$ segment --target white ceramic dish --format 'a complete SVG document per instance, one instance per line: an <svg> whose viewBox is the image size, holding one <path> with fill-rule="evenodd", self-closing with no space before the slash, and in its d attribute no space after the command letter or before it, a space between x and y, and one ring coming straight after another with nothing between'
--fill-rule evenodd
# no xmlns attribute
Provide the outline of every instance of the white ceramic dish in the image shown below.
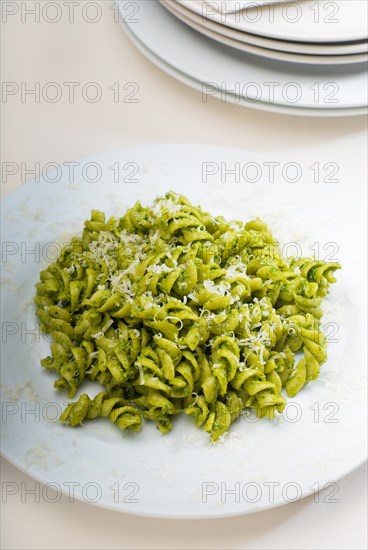
<svg viewBox="0 0 368 550"><path fill-rule="evenodd" d="M244 98L229 93L224 97L221 90L211 90L210 95L218 100L244 107L285 115L313 117L324 117L359 116L367 114L367 108L343 109L327 109L323 110L319 109L281 106L273 103L267 103L250 101ZM177 80L196 90L202 94L203 101L206 101L203 95L204 92L203 83L192 78L181 72L158 57L141 42L136 37L125 25L124 30L134 44L143 54L148 59L162 70Z"/></svg>
<svg viewBox="0 0 368 550"><path fill-rule="evenodd" d="M326 110L331 109L352 109L366 106L367 88L365 64L340 67L310 66L265 59L238 51L216 42L191 29L171 14L158 2L146 2L142 0L135 0L140 12L136 22L125 21L125 25L136 37L143 44L159 58L180 72L199 82L210 83L226 96L234 93L253 101L255 107L266 103L288 107ZM120 0L118 5L123 17L126 12L124 8L128 0Z"/></svg>
<svg viewBox="0 0 368 550"><path fill-rule="evenodd" d="M299 0L295 2L277 5L265 5L240 12L223 14L210 4L191 0L175 0L193 11L220 23L244 32L255 34L261 36L283 40L293 40L299 42L325 43L354 41L367 39L367 20L368 16L367 3L363 0L336 0L332 3L328 0L320 0L316 3L312 0Z"/></svg>
<svg viewBox="0 0 368 550"><path fill-rule="evenodd" d="M7 243L1 305L4 333L2 351L2 453L14 464L50 487L82 500L122 512L165 518L213 518L249 513L284 504L313 493L343 476L363 462L366 456L365 435L365 382L364 347L365 262L363 185L357 186L351 194L351 181L341 181L337 184L312 184L308 170L298 183L287 183L282 177L282 168L292 159L262 157L248 151L195 145L156 145L113 151L49 170L41 180L26 184L2 203L3 240ZM40 367L39 359L49 353L49 342L42 338L37 328L32 299L39 273L71 235L79 233L92 208L98 208L112 215L120 215L138 199L145 203L170 189L186 194L190 200L217 214L232 218L248 219L259 215L267 221L283 245L290 240L298 243L305 254L317 241L323 254L324 243L334 241L339 248L331 249L343 266L326 305L325 323L334 323L333 342L328 345L329 358L319 380L309 385L294 399L278 422L254 421L245 417L235 425L224 443L209 445L207 434L195 428L190 418L179 418L170 434L162 437L153 425L146 424L141 434L124 434L115 426L103 421L88 423L75 430L56 423L57 415L69 400L51 387L55 377ZM242 176L237 184L233 175L224 176L223 167L233 167L240 162ZM281 163L275 181L270 183L266 166L272 161ZM258 182L248 180L246 166L260 166ZM87 384L80 389L94 395L98 390L93 384ZM229 492L235 487L239 495Z"/></svg>
<svg viewBox="0 0 368 550"><path fill-rule="evenodd" d="M309 55L350 55L363 53L367 53L367 40L344 43L329 43L325 44L317 43L306 43L268 38L244 32L220 23L209 18L205 18L200 14L192 10L175 0L163 0L169 4L173 11L179 12L196 23L205 27L215 32L243 43L268 49L283 51L289 53L295 53Z"/></svg>
<svg viewBox="0 0 368 550"><path fill-rule="evenodd" d="M263 48L245 43L216 32L209 28L207 24L198 24L192 19L186 16L181 12L176 10L172 2L165 0L160 0L161 4L182 21L192 28L206 36L218 42L241 51L266 58L293 63L319 65L347 65L367 62L368 58L367 54L343 55L330 55L330 56L297 54Z"/></svg>

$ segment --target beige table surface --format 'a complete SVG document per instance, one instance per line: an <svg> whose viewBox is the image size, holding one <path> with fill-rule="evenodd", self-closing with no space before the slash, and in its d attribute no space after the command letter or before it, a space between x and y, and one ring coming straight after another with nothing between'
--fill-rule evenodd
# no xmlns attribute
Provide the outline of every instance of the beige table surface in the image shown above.
<svg viewBox="0 0 368 550"><path fill-rule="evenodd" d="M283 116L221 103L211 98L204 104L200 93L190 89L163 73L144 58L131 44L115 21L110 2L96 2L101 8L101 19L95 23L88 22L94 17L93 6L84 18L82 9L90 2L75 2L74 22L69 20L71 2L56 2L61 9L60 21L52 24L44 19L55 17L51 11L37 21L23 7L34 8L35 2L2 2L19 11L2 22L2 81L20 92L6 97L2 104L2 162L12 162L30 168L37 163L42 166L49 162L60 163L107 150L135 144L184 142L235 146L274 156L278 154L309 167L315 162L336 162L339 167L339 178L351 178L352 190L356 181L366 177L366 122L364 118L320 119ZM361 467L339 482L338 503L317 503L310 498L272 510L248 516L212 521L174 521L147 519L120 514L77 502L70 503L63 497L58 503L34 502L32 495L22 503L20 493L2 503L1 529L2 549L122 548L143 549L170 548L273 549L288 548L313 549L366 548L366 468ZM12 482L32 488L33 480L2 459L2 482ZM124 83L136 83L138 103L114 102L111 88L117 81L125 98ZM96 82L102 92L102 99L94 104L86 101L80 91L87 83ZM3 196L7 195L33 176L23 177L20 171L2 182ZM41 93L52 93L49 82L57 83L63 92L60 100L54 103L45 100ZM39 103L29 94L22 98L21 92L33 87L39 82L41 94ZM65 82L78 82L73 103L69 99Z"/></svg>

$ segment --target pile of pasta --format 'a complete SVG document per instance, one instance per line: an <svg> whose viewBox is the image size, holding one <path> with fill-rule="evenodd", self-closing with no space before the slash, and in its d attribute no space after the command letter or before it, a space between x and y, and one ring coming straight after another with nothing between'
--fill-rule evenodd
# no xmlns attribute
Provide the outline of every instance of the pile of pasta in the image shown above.
<svg viewBox="0 0 368 550"><path fill-rule="evenodd" d="M273 417L285 407L284 387L289 398L295 396L306 383L317 378L322 364L326 361L326 340L320 329L321 303L340 265L307 258L283 258L277 242L265 223L258 218L247 223L237 221L229 222L220 216L215 217L194 206L183 196L170 192L146 208L138 202L120 218L106 218L104 213L93 209L90 220L85 222L82 236L73 238L61 251L56 261L40 274L35 300L42 330L52 336L51 355L42 360L43 367L56 371L59 377L54 386L72 398L85 379L96 381L102 390L92 399L86 394L67 406L61 417L62 422L76 427L85 420L106 417L123 429L140 431L144 418L155 422L162 433L170 432L174 416L184 413L193 417L196 425L203 428L216 441L245 410L253 409L258 417Z"/></svg>

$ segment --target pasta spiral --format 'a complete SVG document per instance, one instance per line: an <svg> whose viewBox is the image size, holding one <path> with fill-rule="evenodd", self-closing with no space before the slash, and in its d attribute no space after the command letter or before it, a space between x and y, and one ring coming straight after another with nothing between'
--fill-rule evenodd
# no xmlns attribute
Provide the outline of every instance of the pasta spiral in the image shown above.
<svg viewBox="0 0 368 550"><path fill-rule="evenodd" d="M76 403L69 404L60 417L61 421L74 427L80 424L85 420L90 420L99 417L108 417L112 422L117 424L121 430L129 429L137 432L141 430L142 418L140 411L135 407L128 404L126 400L117 395L115 396L110 394L105 390L96 396L92 401L87 394L83 394Z"/></svg>

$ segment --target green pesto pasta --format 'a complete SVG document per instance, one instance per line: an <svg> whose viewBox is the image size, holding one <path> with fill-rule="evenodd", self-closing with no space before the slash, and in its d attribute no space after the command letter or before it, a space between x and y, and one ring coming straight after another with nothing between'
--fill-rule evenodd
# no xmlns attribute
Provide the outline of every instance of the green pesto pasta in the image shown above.
<svg viewBox="0 0 368 550"><path fill-rule="evenodd" d="M318 378L321 365L326 361L326 340L320 329L321 302L341 265L305 258L283 258L277 243L266 224L258 218L247 223L226 221L222 216L214 217L191 204L185 197L170 192L146 208L138 202L120 218L106 218L102 212L93 210L81 237L75 237L63 248L56 261L40 274L35 300L42 330L52 336L51 355L42 360L43 367L56 371L58 378L54 386L72 398L85 379L96 381L102 389L94 399L83 393L77 402L69 404L61 416L61 421L74 427L89 419L105 416L124 430L140 431L144 419L154 421L162 434L171 431L174 416L183 413L192 416L196 425L209 433L212 440L217 440L246 409L253 409L259 417L273 418L285 408L286 396L294 397L305 384Z"/></svg>

